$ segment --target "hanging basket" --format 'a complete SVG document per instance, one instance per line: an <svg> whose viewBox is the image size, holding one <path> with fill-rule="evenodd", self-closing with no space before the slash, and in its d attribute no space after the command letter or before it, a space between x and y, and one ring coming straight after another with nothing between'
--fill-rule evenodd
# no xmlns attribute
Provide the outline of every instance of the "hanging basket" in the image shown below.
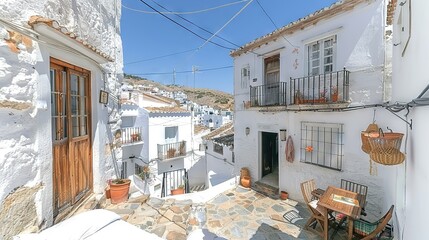
<svg viewBox="0 0 429 240"><path fill-rule="evenodd" d="M400 150L402 139L404 134L400 133L383 133L380 128L380 133L378 137L368 137L368 141L370 145L370 158L374 161L381 164L386 165L396 165L401 163L405 160L405 156Z"/></svg>
<svg viewBox="0 0 429 240"><path fill-rule="evenodd" d="M374 124L369 124L369 125L366 130L361 132L361 140L362 144L361 148L365 153L369 154L371 151L371 147L368 139L372 137L378 137L379 135L379 129L377 124L373 123Z"/></svg>

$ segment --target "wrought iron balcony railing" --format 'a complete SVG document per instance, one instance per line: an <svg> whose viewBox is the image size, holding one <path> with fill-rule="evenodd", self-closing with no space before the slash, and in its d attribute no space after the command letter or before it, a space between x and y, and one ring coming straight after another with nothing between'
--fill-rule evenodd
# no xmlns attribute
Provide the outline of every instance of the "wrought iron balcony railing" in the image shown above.
<svg viewBox="0 0 429 240"><path fill-rule="evenodd" d="M121 131L122 144L128 144L140 142L143 142L142 135L142 128L140 127L130 127L126 128L122 128Z"/></svg>
<svg viewBox="0 0 429 240"><path fill-rule="evenodd" d="M289 85L289 105L300 104L316 104L339 103L343 103L349 101L349 71L345 69L340 71L305 77L297 78L291 78Z"/></svg>
<svg viewBox="0 0 429 240"><path fill-rule="evenodd" d="M287 94L287 87L285 82L279 82L277 83L264 85L252 87L250 87L250 107L273 106L286 106Z"/></svg>
<svg viewBox="0 0 429 240"><path fill-rule="evenodd" d="M180 142L164 144L158 144L157 149L158 147L158 159L162 160L169 159L177 157L186 156L186 141L182 141Z"/></svg>

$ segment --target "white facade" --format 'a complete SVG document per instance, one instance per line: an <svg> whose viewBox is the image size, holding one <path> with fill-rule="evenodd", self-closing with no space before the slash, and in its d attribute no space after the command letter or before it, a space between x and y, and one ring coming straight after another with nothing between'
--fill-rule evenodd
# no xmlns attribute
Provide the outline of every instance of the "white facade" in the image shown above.
<svg viewBox="0 0 429 240"><path fill-rule="evenodd" d="M92 181L91 191L103 194L106 181L114 175L111 147L112 130L118 129L117 125L111 129L107 122L115 119L109 119L109 114L113 109L109 105L99 104L99 92L103 89L115 97L122 74L122 46L119 27L121 11L121 2L116 0L100 1L53 1L49 0L35 1L26 1L13 0L0 2L0 122L2 127L0 141L0 210L0 220L2 224L0 235L7 238L33 224L42 228L53 225L53 150L51 109L50 57L55 58L90 71L91 120L92 130L91 135ZM31 16L39 15L54 21L60 26L78 36L77 38L66 35L44 23L40 23L32 30L27 23ZM84 41L107 55L102 56L76 40ZM1 208L5 201L13 202L10 208ZM108 57L115 60L109 62Z"/></svg>
<svg viewBox="0 0 429 240"><path fill-rule="evenodd" d="M279 53L279 81L289 83L289 79L308 76L308 45L329 38L334 39L333 71L340 71L344 68L350 71L350 106L359 106L371 104L381 104L383 100L383 87L385 54L384 33L386 2L381 0L375 1L358 1L352 10L338 13L334 12L313 24L309 24L303 28L284 35L290 43L280 36L266 43L259 44L246 53L233 54L235 67L234 78L235 109L234 114L236 172L238 176L240 167L249 167L253 182L262 179L263 132L274 134L272 140L279 144L271 149L277 149L278 155L275 164L279 173L278 188L287 191L292 199L303 200L299 184L314 177L318 187L325 188L329 185L339 186L342 178L367 185L369 190L367 210L369 219L375 219L393 203L386 198L380 171L384 174L384 168L379 166L379 176L371 176L369 172L369 158L360 148L360 134L373 120L373 110L338 112L286 111L286 107L249 107L250 93L248 88L267 84L264 75L264 60ZM339 167L340 171L302 162L305 145L301 145L305 138L302 134L302 122L341 124L344 134L342 138L342 151L343 157ZM280 129L287 129L287 135L291 135L295 146L295 160L292 164L286 160L285 150L286 142L279 139ZM376 115L378 119L390 114L380 108ZM324 14L329 8L314 14ZM291 99L286 98L287 105L291 104ZM344 1L348 4L354 1ZM292 24L300 25L298 21Z"/></svg>
<svg viewBox="0 0 429 240"><path fill-rule="evenodd" d="M215 142L216 140L211 139L206 141L206 147L205 156L207 177L206 184L209 188L213 187L230 179L234 177L235 175L234 165L235 161L234 156L234 147L233 145ZM217 150L215 149L215 145L217 145Z"/></svg>
<svg viewBox="0 0 429 240"><path fill-rule="evenodd" d="M405 163L394 168L392 173L385 180L388 198L396 200L395 205L396 213L393 218L395 225L397 239L422 239L425 234L426 222L425 218L429 213L426 203L429 193L427 183L429 164L427 160L427 146L429 129L427 123L429 116L429 106L420 106L411 108L408 120L413 119L412 131L400 118L390 117L389 122L396 125L400 131L408 136L408 140L403 142L404 150L406 157ZM419 96L429 83L426 72L427 64L427 59L426 55L429 51L427 40L429 36L426 25L429 21L427 10L429 6L429 1L398 1L393 22L393 62L392 101L409 102ZM398 114L405 119L406 109ZM423 97L429 97L428 92ZM403 26L405 31L400 31Z"/></svg>

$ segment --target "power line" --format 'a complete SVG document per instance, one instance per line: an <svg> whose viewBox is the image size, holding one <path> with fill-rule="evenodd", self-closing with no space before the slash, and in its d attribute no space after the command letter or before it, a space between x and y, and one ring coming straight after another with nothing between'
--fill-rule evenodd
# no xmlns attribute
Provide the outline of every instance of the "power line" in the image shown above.
<svg viewBox="0 0 429 240"><path fill-rule="evenodd" d="M129 75L162 75L166 75L176 73L176 74L181 73L191 73L194 71L192 70L187 70L189 71L184 71L166 72L161 72L143 73L132 73L130 74L126 73ZM231 68L233 68L233 66L225 66L221 67L212 68L204 69L198 69L198 72L212 71L224 69Z"/></svg>
<svg viewBox="0 0 429 240"><path fill-rule="evenodd" d="M194 32L185 26L181 24L167 16L156 9L154 8L143 0L140 0L141 2L164 17L171 21L177 25L183 28L194 35L201 39L202 39L206 41L205 43L209 42L215 45L225 49L234 50L233 48L230 48L219 44L214 42L210 41L210 39L207 39Z"/></svg>
<svg viewBox="0 0 429 240"><path fill-rule="evenodd" d="M246 8L255 0L250 0L247 4L240 9L233 17L229 20L216 32L200 46L199 49L200 49L205 46L206 43L208 42L220 32L234 19Z"/></svg>
<svg viewBox="0 0 429 240"><path fill-rule="evenodd" d="M129 65L137 63L149 61L163 58L167 57L181 54L189 52L196 51L199 49L197 48L193 48L195 49L190 49L185 51L177 52L160 56L146 59L139 60L131 62L124 63L124 65Z"/></svg>
<svg viewBox="0 0 429 240"><path fill-rule="evenodd" d="M178 14L173 14L185 21L202 30L208 33L213 35L214 33L202 27L187 19L183 17ZM241 47L240 46L220 36L215 36L237 47ZM155 4L167 11L171 13L171 11L167 9L158 3L153 0L151 1L155 3Z"/></svg>
<svg viewBox="0 0 429 240"><path fill-rule="evenodd" d="M275 22L273 20L266 11L263 7L258 0L256 0L257 3L261 9L271 22L277 30L278 29L280 28L275 24ZM292 47L297 48L297 46L296 46L290 42L287 38L282 35L282 38L289 43Z"/></svg>
<svg viewBox="0 0 429 240"><path fill-rule="evenodd" d="M185 12L162 12L160 13L167 14L180 14L184 15L189 14L195 14L210 11L233 5L249 1L250 0L240 0L242 1L238 1L218 6L200 10ZM123 6L124 8L132 11L139 12L147 14L158 14L158 12L153 12L136 9L128 7L122 4L122 8Z"/></svg>

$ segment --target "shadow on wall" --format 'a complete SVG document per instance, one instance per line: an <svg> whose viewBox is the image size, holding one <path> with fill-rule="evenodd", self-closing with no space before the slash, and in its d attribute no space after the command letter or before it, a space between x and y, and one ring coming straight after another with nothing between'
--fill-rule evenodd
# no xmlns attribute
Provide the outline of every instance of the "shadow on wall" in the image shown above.
<svg viewBox="0 0 429 240"><path fill-rule="evenodd" d="M188 174L189 184L191 186L206 184L206 173L207 175L206 168L206 161L204 157L199 157L199 159L197 158L194 160L198 161L188 170Z"/></svg>

